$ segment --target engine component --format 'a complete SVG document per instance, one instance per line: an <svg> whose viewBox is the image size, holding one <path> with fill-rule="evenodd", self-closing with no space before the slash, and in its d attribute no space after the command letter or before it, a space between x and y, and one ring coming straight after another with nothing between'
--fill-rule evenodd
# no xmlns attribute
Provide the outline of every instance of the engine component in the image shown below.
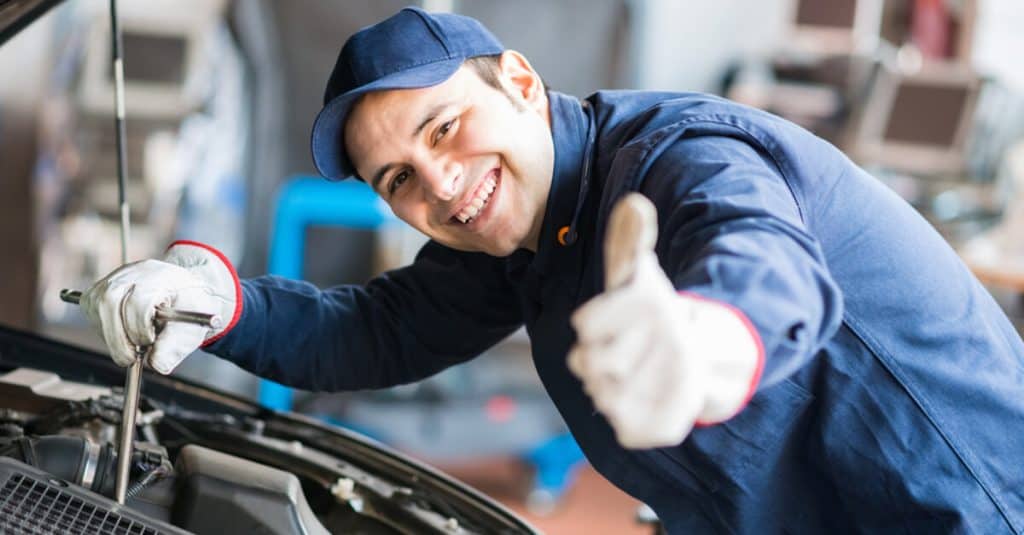
<svg viewBox="0 0 1024 535"><path fill-rule="evenodd" d="M182 448L176 468L182 485L172 511L172 521L183 528L201 533L217 533L222 535L264 533L328 534L326 530L314 514L307 502L298 478L293 474L264 465L196 445L189 445Z"/></svg>
<svg viewBox="0 0 1024 535"><path fill-rule="evenodd" d="M60 435L37 437L0 438L0 456L13 458L44 471L59 479L82 486L92 491L108 496L113 496L115 479L116 453L111 444L98 445L80 437ZM144 475L136 482L132 496L136 495L156 480L170 476L173 471L165 450L158 446L143 443L135 450L130 464L134 471Z"/></svg>
<svg viewBox="0 0 1024 535"><path fill-rule="evenodd" d="M0 456L11 457L42 470L59 479L67 481L101 494L111 494L113 489L113 460L116 455L109 444L102 446L90 443L82 438L66 436L47 436L36 438L22 437L9 441L0 441Z"/></svg>
<svg viewBox="0 0 1024 535"><path fill-rule="evenodd" d="M42 471L10 458L0 457L0 534L50 534L91 535L99 533L118 533L128 535L188 535L185 531L120 505L108 498L68 483Z"/></svg>
<svg viewBox="0 0 1024 535"><path fill-rule="evenodd" d="M110 388L64 381L55 373L25 368L19 368L0 376L0 399L5 399L5 408L36 413L44 412L57 406L66 401L83 401L111 394Z"/></svg>

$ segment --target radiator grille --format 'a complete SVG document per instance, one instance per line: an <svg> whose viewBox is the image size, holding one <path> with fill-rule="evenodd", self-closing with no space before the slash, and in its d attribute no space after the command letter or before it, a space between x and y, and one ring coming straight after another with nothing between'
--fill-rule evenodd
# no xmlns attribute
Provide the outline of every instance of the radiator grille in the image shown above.
<svg viewBox="0 0 1024 535"><path fill-rule="evenodd" d="M152 528L138 523L115 512L107 511L86 502L48 483L14 473L7 481L0 493L0 534L85 534L156 535L160 533Z"/></svg>

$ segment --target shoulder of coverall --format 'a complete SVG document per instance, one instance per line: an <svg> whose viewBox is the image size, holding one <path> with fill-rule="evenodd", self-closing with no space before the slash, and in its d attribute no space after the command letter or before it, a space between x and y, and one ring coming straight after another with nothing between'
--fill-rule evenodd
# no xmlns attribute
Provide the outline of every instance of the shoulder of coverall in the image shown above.
<svg viewBox="0 0 1024 535"><path fill-rule="evenodd" d="M594 164L597 174L606 179L601 204L606 210L625 192L638 190L648 168L666 148L676 141L690 137L707 136L729 137L743 141L765 156L766 163L786 181L798 205L801 194L794 190L793 178L801 174L801 167L844 166L845 159L838 150L814 135L774 115L712 95L695 93L629 91L600 91L587 98L593 108L597 129Z"/></svg>

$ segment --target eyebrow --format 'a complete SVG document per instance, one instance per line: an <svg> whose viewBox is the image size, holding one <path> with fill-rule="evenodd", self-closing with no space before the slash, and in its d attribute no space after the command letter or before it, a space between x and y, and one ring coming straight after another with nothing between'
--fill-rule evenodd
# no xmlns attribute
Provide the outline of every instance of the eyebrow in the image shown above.
<svg viewBox="0 0 1024 535"><path fill-rule="evenodd" d="M453 101L445 101L431 108L426 115L413 132L411 137L416 138L424 128L439 115L445 109L453 105Z"/></svg>
<svg viewBox="0 0 1024 535"><path fill-rule="evenodd" d="M429 109L424 118L413 131L411 137L414 138L418 136L427 125L435 119L443 111L454 104L454 101L445 101ZM382 166L375 172L371 181L371 185L373 189L379 191L379 184L390 169L396 165L393 163L389 163Z"/></svg>

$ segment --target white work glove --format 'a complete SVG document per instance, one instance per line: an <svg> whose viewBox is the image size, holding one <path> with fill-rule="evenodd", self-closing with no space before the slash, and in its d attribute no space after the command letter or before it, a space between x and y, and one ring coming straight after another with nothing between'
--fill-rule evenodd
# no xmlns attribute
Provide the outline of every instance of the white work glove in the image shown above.
<svg viewBox="0 0 1024 535"><path fill-rule="evenodd" d="M239 282L233 266L219 251L200 243L179 241L169 247L162 261L152 259L124 265L97 282L81 295L80 305L94 325L100 330L115 363L121 366L130 366L136 359L140 348L147 350L149 365L159 373L169 374L190 354L202 345L223 336L237 321L242 306ZM158 304L182 310L219 315L222 325L218 330L180 321L156 322L154 318Z"/></svg>
<svg viewBox="0 0 1024 535"><path fill-rule="evenodd" d="M571 318L578 340L568 356L568 367L580 380L597 409L607 418L620 444L628 448L670 447L683 441L695 424L713 424L730 418L746 404L760 376L764 353L757 333L742 314L731 307L691 295L678 293L659 265L654 249L658 231L654 206L642 195L633 193L619 202L611 214L605 244L606 290L579 308Z"/></svg>

